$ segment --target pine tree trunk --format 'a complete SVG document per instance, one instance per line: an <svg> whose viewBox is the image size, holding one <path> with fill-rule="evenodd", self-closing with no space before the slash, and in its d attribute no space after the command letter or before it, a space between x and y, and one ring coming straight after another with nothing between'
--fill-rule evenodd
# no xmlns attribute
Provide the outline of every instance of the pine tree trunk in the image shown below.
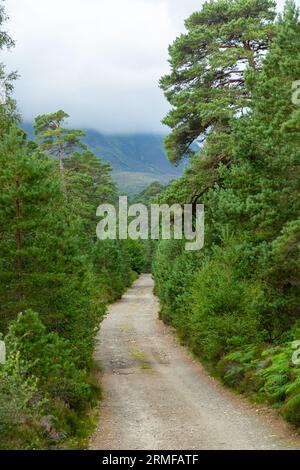
<svg viewBox="0 0 300 470"><path fill-rule="evenodd" d="M251 53L248 59L248 62L249 66L255 70L256 70L256 65L254 57L254 54L249 42L250 41L243 41L243 45L244 49Z"/></svg>

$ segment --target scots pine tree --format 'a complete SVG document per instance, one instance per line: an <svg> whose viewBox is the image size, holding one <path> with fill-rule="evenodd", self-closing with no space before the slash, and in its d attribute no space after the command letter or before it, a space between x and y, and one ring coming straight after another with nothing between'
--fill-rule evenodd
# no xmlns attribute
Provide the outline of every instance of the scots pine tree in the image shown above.
<svg viewBox="0 0 300 470"><path fill-rule="evenodd" d="M77 150L84 147L80 140L80 138L85 134L79 130L74 130L63 127L63 126L69 115L61 110L55 113L39 116L36 118L34 127L35 129L36 141L42 149L46 151L52 156L56 157L58 160L61 173L64 173L64 159L69 157Z"/></svg>
<svg viewBox="0 0 300 470"><path fill-rule="evenodd" d="M217 0L205 2L199 12L195 12L185 23L188 32L179 37L169 49L171 72L162 78L160 84L172 108L163 121L172 131L165 143L169 159L176 164L186 155L191 154L191 144L197 139L204 140L209 134L211 147L207 156L211 160L211 165L218 165L220 161L227 161L230 144L230 120L238 113L242 113L249 105L250 95L245 87L245 72L249 67L255 72L259 71L273 33L273 22L275 15L275 2L271 0Z"/></svg>
<svg viewBox="0 0 300 470"><path fill-rule="evenodd" d="M99 317L94 301L94 281L91 261L86 248L86 236L83 229L83 222L74 211L74 207L65 201L63 180L57 169L54 161L49 160L47 156L39 151L32 153L22 131L13 128L0 144L0 181L2 190L0 196L0 224L1 228L0 249L0 274L1 322L4 328L20 312L30 308L40 313L41 318L49 330L54 330L77 345L81 355L87 357L87 352L92 345L92 339Z"/></svg>
<svg viewBox="0 0 300 470"><path fill-rule="evenodd" d="M113 181L110 173L111 169L110 165L104 162L89 150L85 150L81 153L77 152L65 161L67 189L69 199L82 219L87 233L90 239L94 239L96 235L96 226L98 222L96 216L97 207L101 204L106 203L116 203L116 187Z"/></svg>

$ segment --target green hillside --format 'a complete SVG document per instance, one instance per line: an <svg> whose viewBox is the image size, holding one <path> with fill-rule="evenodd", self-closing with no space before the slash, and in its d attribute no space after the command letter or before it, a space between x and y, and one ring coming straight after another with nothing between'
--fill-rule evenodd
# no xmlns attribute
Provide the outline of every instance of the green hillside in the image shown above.
<svg viewBox="0 0 300 470"><path fill-rule="evenodd" d="M172 180L177 178L182 175L182 170L183 166L176 167L169 162L165 154L163 142L165 136L158 134L104 135L95 130L84 129L86 136L82 139L84 143L88 145L93 152L104 160L111 164L113 171L113 178L118 184L120 191L132 194L142 191L145 187L155 181L165 184ZM26 123L22 125L31 137L33 133L31 123Z"/></svg>

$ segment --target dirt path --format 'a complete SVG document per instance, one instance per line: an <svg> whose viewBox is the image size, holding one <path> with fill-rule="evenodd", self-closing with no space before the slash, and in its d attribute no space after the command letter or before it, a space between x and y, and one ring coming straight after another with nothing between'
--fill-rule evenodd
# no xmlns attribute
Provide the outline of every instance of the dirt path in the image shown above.
<svg viewBox="0 0 300 470"><path fill-rule="evenodd" d="M179 345L171 331L158 320L158 303L152 292L153 282L150 275L142 275L120 301L111 306L109 314L102 324L96 355L104 370L102 381L104 390L104 399L101 405L99 426L91 440L90 448L102 450L157 450L245 449L279 449L300 448L300 441L293 433L292 429L273 413L265 409L254 407L241 398L224 389L215 379L209 377L201 365L194 361L184 347Z"/></svg>

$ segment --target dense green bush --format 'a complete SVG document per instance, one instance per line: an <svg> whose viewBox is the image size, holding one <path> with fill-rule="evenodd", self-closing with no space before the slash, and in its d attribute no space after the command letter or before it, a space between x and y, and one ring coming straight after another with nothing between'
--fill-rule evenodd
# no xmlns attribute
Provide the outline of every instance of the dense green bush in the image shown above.
<svg viewBox="0 0 300 470"><path fill-rule="evenodd" d="M191 296L190 287L193 283L195 275L194 269L196 269L197 263L197 258L191 253L185 251L183 241L170 240L172 241L163 241L159 243L156 252L153 263L153 273L155 280L155 291L160 300L161 306L160 317L167 323L169 323L176 327L180 338L185 341L189 340L191 336L190 322L191 316Z"/></svg>
<svg viewBox="0 0 300 470"><path fill-rule="evenodd" d="M298 393L292 397L284 404L282 412L284 417L289 421L294 424L298 426L299 426L300 422L300 393Z"/></svg>
<svg viewBox="0 0 300 470"><path fill-rule="evenodd" d="M228 352L235 347L251 343L255 340L260 341L264 338L261 326L260 312L258 307L263 295L262 289L253 282L239 277L235 270L235 252L231 247L226 249L215 249L213 254L204 263L202 268L196 275L191 294L190 304L192 312L190 321L191 329L191 346L194 352L205 360L212 362L218 361L224 353Z"/></svg>
<svg viewBox="0 0 300 470"><path fill-rule="evenodd" d="M24 314L20 314L16 320L11 323L8 334L6 338L8 353L13 355L20 354L20 358L27 364L28 375L34 375L38 380L39 386L45 393L53 398L65 401L69 407L80 411L84 410L86 404L92 402L93 396L93 390L92 386L88 384L88 372L80 367L80 358L68 340L61 339L57 334L52 332L47 333L46 328L39 319L38 314L27 310Z"/></svg>
<svg viewBox="0 0 300 470"><path fill-rule="evenodd" d="M154 274L156 281L156 291L161 301L161 315L164 320L177 328L179 335L187 341L196 355L207 361L215 362L225 353L240 345L251 343L255 339L264 339L265 334L261 325L260 307L264 294L259 284L247 279L242 280L239 276L236 250L233 246L226 249L216 248L213 254L208 255L185 252L183 243L178 241L166 241L159 244L154 262Z"/></svg>
<svg viewBox="0 0 300 470"><path fill-rule="evenodd" d="M224 356L218 364L217 369L220 376L227 385L249 395L259 401L263 401L268 402L277 407L281 408L283 416L289 421L296 425L300 425L299 405L300 385L300 369L299 364L295 364L292 359L295 349L293 346L293 341L288 341L277 346L268 346L253 344ZM300 333L299 328L295 328L289 335L295 339L300 337Z"/></svg>
<svg viewBox="0 0 300 470"><path fill-rule="evenodd" d="M9 445L17 445L16 440L20 439L20 446L28 445L32 447L32 440L26 444L22 440L23 433L27 432L31 440L36 431L40 437L34 444L40 448L44 448L50 446L59 447L66 438L76 437L81 431L82 423L88 410L97 403L99 396L99 386L91 380L89 371L80 367L80 360L69 341L60 338L56 333L47 333L46 328L39 319L38 314L31 311L27 311L12 322L5 340L7 347L8 361L0 370L0 398L2 403L1 412L4 417L1 421L7 436L6 442L13 431L16 438ZM20 437L16 430L20 426Z"/></svg>
<svg viewBox="0 0 300 470"><path fill-rule="evenodd" d="M147 258L147 245L139 240L134 240L128 239L125 243L125 248L127 252L131 270L138 274L145 272L148 259Z"/></svg>
<svg viewBox="0 0 300 470"><path fill-rule="evenodd" d="M96 242L93 249L93 255L94 271L97 276L99 293L99 297L106 303L111 302L120 297L131 284L134 279L136 274L141 272L144 265L144 253L142 244L138 242L131 242L128 240L102 240Z"/></svg>
<svg viewBox="0 0 300 470"><path fill-rule="evenodd" d="M46 399L39 393L37 378L29 373L28 364L20 358L20 353L9 354L5 365L0 365L0 449L33 448L39 448L43 446L43 436L44 430L41 425L41 421L46 403Z"/></svg>

